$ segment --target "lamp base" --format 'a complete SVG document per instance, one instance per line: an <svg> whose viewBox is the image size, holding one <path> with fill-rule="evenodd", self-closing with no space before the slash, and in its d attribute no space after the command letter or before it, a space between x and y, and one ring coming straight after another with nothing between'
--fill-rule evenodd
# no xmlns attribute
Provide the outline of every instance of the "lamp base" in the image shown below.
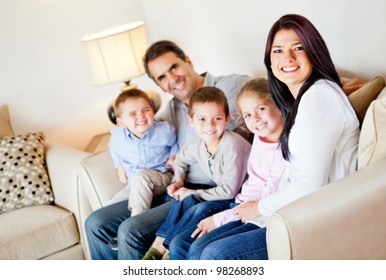
<svg viewBox="0 0 386 280"><path fill-rule="evenodd" d="M107 110L107 113L109 118L111 122L115 125L117 124L115 111L114 110L112 105L110 105Z"/></svg>
<svg viewBox="0 0 386 280"><path fill-rule="evenodd" d="M109 118L111 122L115 125L117 124L115 111L114 110L113 105L110 105L107 110L107 113ZM121 88L121 92L128 90L134 89L137 88L137 84L131 84L130 81L127 81L123 87Z"/></svg>
<svg viewBox="0 0 386 280"><path fill-rule="evenodd" d="M124 84L126 85L121 88L121 92L128 90L134 89L138 88L137 84L131 84L130 81L129 81Z"/></svg>

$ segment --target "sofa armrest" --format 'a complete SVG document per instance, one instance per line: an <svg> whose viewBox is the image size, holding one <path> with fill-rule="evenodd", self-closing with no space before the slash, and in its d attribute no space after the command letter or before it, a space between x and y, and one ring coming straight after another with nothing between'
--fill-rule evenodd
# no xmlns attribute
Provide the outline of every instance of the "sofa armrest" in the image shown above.
<svg viewBox="0 0 386 280"><path fill-rule="evenodd" d="M75 214L78 221L78 212L77 185L77 168L80 162L90 154L65 146L58 144L46 144L46 162L51 184L55 199L55 204L68 210Z"/></svg>
<svg viewBox="0 0 386 280"><path fill-rule="evenodd" d="M385 245L386 229L386 158L379 161L324 187L319 191L310 194L278 210L270 217L267 227L267 242L269 258L274 259L386 259L386 249Z"/></svg>
<svg viewBox="0 0 386 280"><path fill-rule="evenodd" d="M80 217L81 231L82 239L86 240L86 234L84 226L84 223L89 215L94 211L106 205L106 202L117 192L125 186L120 182L111 157L108 151L91 156L81 161L78 167L78 193ZM87 242L83 243L86 259L91 259Z"/></svg>
<svg viewBox="0 0 386 280"><path fill-rule="evenodd" d="M125 186L120 182L111 157L108 151L94 155L83 160L78 167L79 181L80 191L82 191L87 199L92 211L93 211L105 205L108 200L117 192Z"/></svg>

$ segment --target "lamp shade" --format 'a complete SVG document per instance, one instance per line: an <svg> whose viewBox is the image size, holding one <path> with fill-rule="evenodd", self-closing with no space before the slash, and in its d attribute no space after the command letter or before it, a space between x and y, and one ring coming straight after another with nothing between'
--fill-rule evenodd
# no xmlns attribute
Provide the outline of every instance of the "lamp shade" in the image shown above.
<svg viewBox="0 0 386 280"><path fill-rule="evenodd" d="M127 24L114 27L91 35L87 35L82 38L81 42L85 50L91 68L92 80L94 86L105 85L117 82L127 82L134 77L142 75L145 73L142 62L142 58L148 46L146 31L144 22L134 22Z"/></svg>

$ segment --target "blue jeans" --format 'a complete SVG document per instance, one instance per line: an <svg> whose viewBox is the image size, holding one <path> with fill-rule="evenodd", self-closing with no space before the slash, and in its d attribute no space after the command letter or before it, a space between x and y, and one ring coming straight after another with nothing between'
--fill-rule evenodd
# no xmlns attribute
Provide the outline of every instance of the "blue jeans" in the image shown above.
<svg viewBox="0 0 386 280"><path fill-rule="evenodd" d="M169 246L171 242L175 236L189 228L193 227L193 232L199 222L203 219L214 214L229 208L229 204L234 200L226 200L206 201L202 199L195 195L190 195L181 201L173 201L171 209L166 220L162 225L157 232L157 236L165 238L163 243L166 248L170 249Z"/></svg>
<svg viewBox="0 0 386 280"><path fill-rule="evenodd" d="M99 209L93 212L87 219L85 223L85 229L92 259L99 260L130 259L142 259L142 258L155 238L156 232L166 218L172 203L165 203L132 217L130 212L127 208L127 201L122 201ZM114 237L118 237L118 250L112 250L108 244ZM169 200L165 196L164 201Z"/></svg>
<svg viewBox="0 0 386 280"><path fill-rule="evenodd" d="M191 245L194 241L194 244L199 244L203 240L211 236L213 231L208 233L202 237L197 240L197 237L193 238L192 239L191 235L196 229L199 222L203 219L213 215L219 212L235 207L237 204L234 203L233 200L225 200L221 201L212 201L200 204L200 209L195 209L195 213L189 213L183 217L194 220L194 224L190 224L186 223L184 227L180 227L174 234L169 246L169 252L171 260L183 260L188 258L188 253ZM239 225L242 225L241 221ZM212 236L215 237L216 235Z"/></svg>
<svg viewBox="0 0 386 280"><path fill-rule="evenodd" d="M192 238L191 235L196 228L197 227L193 226L178 234L172 241L170 245L170 256L172 260L198 259L199 259L200 255L204 248L212 242L218 239L219 236L228 232L233 229L243 225L242 221L237 221L233 222L230 222L207 233L199 238Z"/></svg>
<svg viewBox="0 0 386 280"><path fill-rule="evenodd" d="M262 228L250 223L242 224L240 220L239 221L231 222L212 231L200 238L191 246L188 255L188 259L215 260L267 260L268 256L266 242L266 228Z"/></svg>
<svg viewBox="0 0 386 280"><path fill-rule="evenodd" d="M171 202L168 202L151 209L124 221L120 226L118 232L118 240L119 248L118 259L123 260L141 260L147 251L151 246L156 237L156 233L160 226L164 222L171 207Z"/></svg>

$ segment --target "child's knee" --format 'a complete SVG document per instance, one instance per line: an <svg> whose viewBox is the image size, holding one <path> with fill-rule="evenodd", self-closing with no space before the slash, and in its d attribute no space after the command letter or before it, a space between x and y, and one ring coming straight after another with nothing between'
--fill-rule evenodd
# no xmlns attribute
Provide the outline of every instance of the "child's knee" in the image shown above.
<svg viewBox="0 0 386 280"><path fill-rule="evenodd" d="M215 242L205 247L205 249L201 252L200 259L203 260L224 260L225 258L223 251L219 246L216 246L216 242Z"/></svg>
<svg viewBox="0 0 386 280"><path fill-rule="evenodd" d="M137 173L132 174L132 176L130 178L130 186L132 187L134 185L138 185L136 184L141 183L146 180L145 175L146 177L146 172L142 171L138 171Z"/></svg>

